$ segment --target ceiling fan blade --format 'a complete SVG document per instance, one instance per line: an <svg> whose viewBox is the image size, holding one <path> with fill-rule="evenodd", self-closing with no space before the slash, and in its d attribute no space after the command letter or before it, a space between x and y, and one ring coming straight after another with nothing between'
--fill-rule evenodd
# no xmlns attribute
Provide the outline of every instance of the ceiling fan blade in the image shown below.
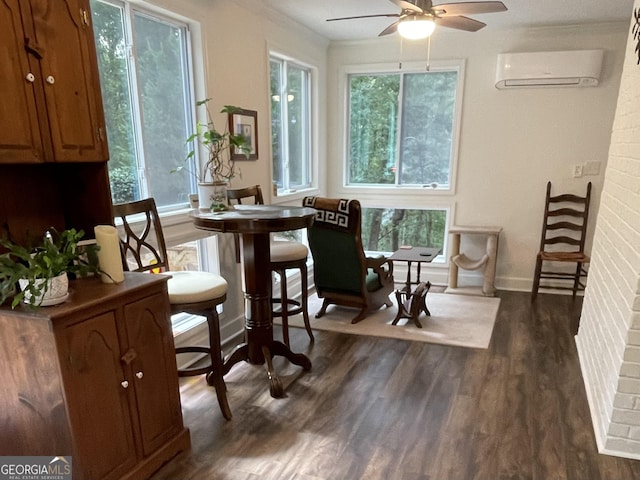
<svg viewBox="0 0 640 480"><path fill-rule="evenodd" d="M379 36L383 36L395 33L397 31L397 27L400 22L400 20L399 20L386 27L379 35Z"/></svg>
<svg viewBox="0 0 640 480"><path fill-rule="evenodd" d="M366 15L356 16L344 17L327 19L326 21L337 21L344 20L357 19L364 18L385 17L400 17L400 14L374 14L372 15Z"/></svg>
<svg viewBox="0 0 640 480"><path fill-rule="evenodd" d="M434 19L437 25L466 31L473 32L477 31L486 26L486 24L470 18L462 16L451 16L449 17L438 17Z"/></svg>
<svg viewBox="0 0 640 480"><path fill-rule="evenodd" d="M418 6L414 3L404 0L390 0L390 1L404 10L409 10L418 13L423 13L424 11L423 9ZM432 1L428 1L429 5ZM428 9L430 8L430 4L427 8Z"/></svg>
<svg viewBox="0 0 640 480"><path fill-rule="evenodd" d="M453 3L437 5L433 7L436 12L440 16L467 15L502 12L507 10L506 6L500 1L481 1L477 2L469 2Z"/></svg>

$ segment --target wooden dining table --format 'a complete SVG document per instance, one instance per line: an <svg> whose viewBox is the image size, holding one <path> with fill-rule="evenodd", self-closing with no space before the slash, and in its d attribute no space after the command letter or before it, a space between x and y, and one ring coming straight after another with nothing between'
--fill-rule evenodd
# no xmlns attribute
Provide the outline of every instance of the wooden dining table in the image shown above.
<svg viewBox="0 0 640 480"><path fill-rule="evenodd" d="M284 396L284 388L274 369L272 360L273 356L282 356L307 371L311 369L311 361L304 354L294 353L284 343L274 340L271 301L272 278L270 264L270 233L306 228L312 225L317 210L311 208L268 205L234 205L229 211L217 212L194 210L191 215L195 228L217 232L238 233L241 239L242 279L245 302L245 338L224 361L222 374L226 375L233 366L241 361L247 361L253 364L266 364L271 396L278 398Z"/></svg>

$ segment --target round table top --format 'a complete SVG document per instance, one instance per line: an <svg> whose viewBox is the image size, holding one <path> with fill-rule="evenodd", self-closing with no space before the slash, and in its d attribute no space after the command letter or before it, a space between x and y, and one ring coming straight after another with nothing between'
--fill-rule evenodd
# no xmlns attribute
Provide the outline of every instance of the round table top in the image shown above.
<svg viewBox="0 0 640 480"><path fill-rule="evenodd" d="M312 225L316 212L314 208L271 205L234 205L230 210L219 212L213 212L198 210L192 211L191 216L196 227L200 229L222 232L241 233L266 233L293 230L308 227Z"/></svg>

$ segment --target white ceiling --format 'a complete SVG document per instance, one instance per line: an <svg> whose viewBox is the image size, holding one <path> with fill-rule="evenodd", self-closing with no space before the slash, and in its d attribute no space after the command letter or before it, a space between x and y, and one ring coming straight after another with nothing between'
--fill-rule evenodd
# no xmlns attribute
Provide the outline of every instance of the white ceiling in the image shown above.
<svg viewBox="0 0 640 480"><path fill-rule="evenodd" d="M388 25L397 19L391 18L370 18L332 22L325 22L329 18L363 15L399 13L401 9L389 0L262 0L265 6L288 17L331 40L353 40L374 38ZM475 19L488 24L484 29L501 29L561 25L570 25L622 21L631 21L634 0L502 0L509 10L505 12L471 16ZM445 3L454 3L447 0L434 0L434 5Z"/></svg>

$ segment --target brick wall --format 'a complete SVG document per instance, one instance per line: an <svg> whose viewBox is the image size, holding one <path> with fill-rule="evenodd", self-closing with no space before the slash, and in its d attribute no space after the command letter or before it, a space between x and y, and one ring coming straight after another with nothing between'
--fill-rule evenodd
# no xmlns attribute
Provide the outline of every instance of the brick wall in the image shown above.
<svg viewBox="0 0 640 480"><path fill-rule="evenodd" d="M593 244L591 265L579 330L576 341L599 451L608 454L640 459L640 68L630 27L615 119L613 125L609 156ZM634 9L640 8L640 0L635 0Z"/></svg>

